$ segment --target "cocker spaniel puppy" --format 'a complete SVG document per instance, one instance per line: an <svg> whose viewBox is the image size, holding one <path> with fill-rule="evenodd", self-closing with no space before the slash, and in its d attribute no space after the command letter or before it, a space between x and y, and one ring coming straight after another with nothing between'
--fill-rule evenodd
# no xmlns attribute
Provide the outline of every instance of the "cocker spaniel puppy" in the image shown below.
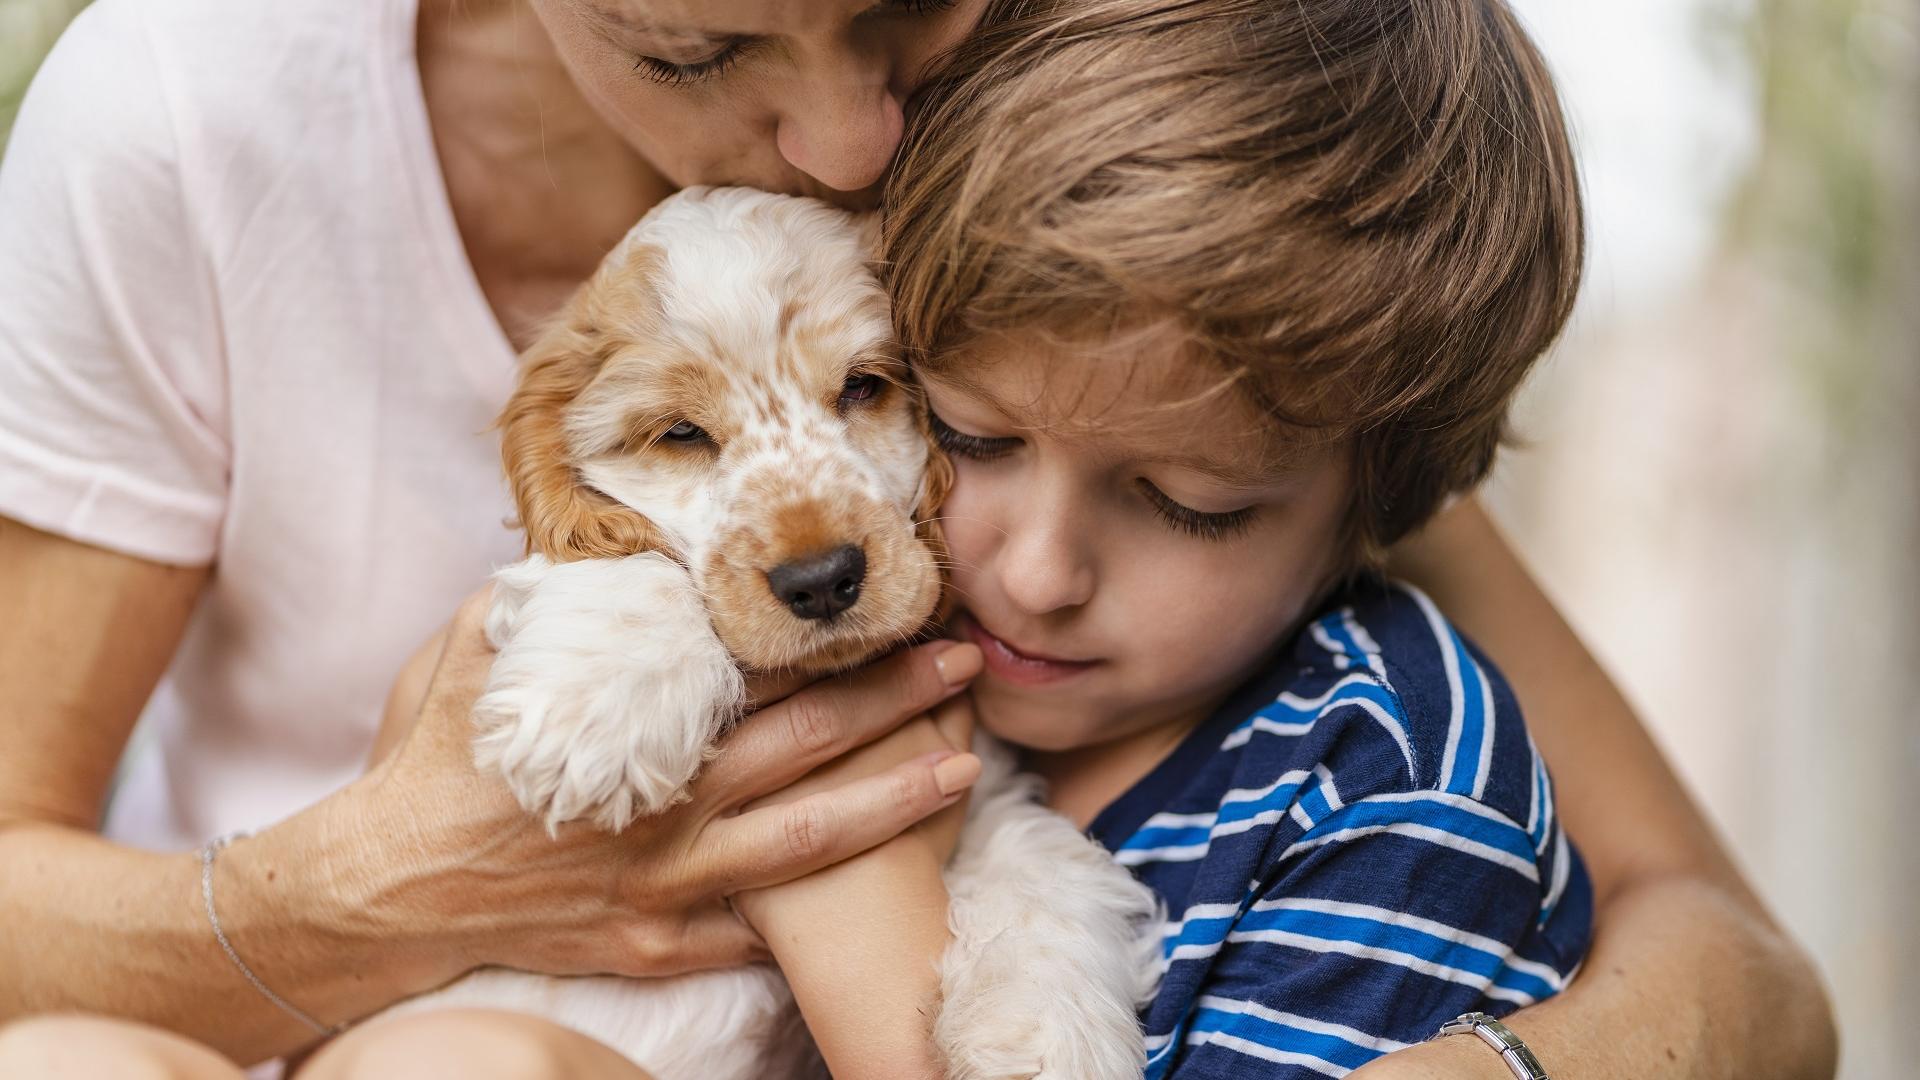
<svg viewBox="0 0 1920 1080"><path fill-rule="evenodd" d="M524 807L553 826L581 818L613 831L679 800L717 736L744 708L742 668L832 672L916 636L936 612L942 588L932 516L949 474L928 437L925 409L895 351L886 296L867 265L869 246L853 216L814 201L738 189L689 189L659 204L622 242L525 357L521 381L503 416L503 455L531 555L498 573L487 631L500 652L475 714L479 765L500 772ZM987 770L974 790L957 854L948 869L954 939L944 961L935 1037L954 1079L1040 1076L1072 1080L1137 1077L1145 1060L1134 1007L1151 993L1157 954L1154 897L1074 826L1039 803L1036 780L1015 774L1008 753L981 740ZM537 1013L605 1041L661 1080L720 1080L809 1075L819 1066L779 972L763 966L664 979L564 978L487 969L398 1009L477 1004Z"/></svg>

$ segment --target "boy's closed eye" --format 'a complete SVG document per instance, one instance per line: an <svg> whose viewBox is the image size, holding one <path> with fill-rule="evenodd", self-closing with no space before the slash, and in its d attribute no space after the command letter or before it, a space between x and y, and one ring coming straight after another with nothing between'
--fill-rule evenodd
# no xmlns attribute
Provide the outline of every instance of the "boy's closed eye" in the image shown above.
<svg viewBox="0 0 1920 1080"><path fill-rule="evenodd" d="M1253 522L1259 510L1257 505L1246 505L1223 511L1208 511L1197 509L1177 500L1144 475L1133 478L1133 486L1161 521L1177 532L1202 539L1221 540L1241 533ZM930 413L929 420L936 441L943 450L955 457L981 463L989 463L1003 458L1019 449L1024 440L1011 436L989 437L961 431L935 413Z"/></svg>

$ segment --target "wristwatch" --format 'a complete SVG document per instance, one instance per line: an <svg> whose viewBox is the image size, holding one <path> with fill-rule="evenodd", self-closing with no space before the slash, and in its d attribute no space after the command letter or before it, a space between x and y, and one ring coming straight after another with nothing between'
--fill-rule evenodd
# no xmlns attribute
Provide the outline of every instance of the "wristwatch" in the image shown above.
<svg viewBox="0 0 1920 1080"><path fill-rule="evenodd" d="M1551 1080L1548 1073L1531 1051L1517 1035L1495 1018L1483 1012L1469 1012L1441 1025L1433 1039L1462 1034L1473 1034L1499 1053L1517 1080Z"/></svg>

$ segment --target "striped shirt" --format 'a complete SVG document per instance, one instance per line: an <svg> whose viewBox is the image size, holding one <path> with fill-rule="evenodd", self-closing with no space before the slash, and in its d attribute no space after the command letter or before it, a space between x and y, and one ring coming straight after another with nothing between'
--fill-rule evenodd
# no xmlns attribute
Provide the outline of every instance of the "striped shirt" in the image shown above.
<svg viewBox="0 0 1920 1080"><path fill-rule="evenodd" d="M1552 785L1505 681L1418 590L1375 583L1344 594L1308 625L1274 668L1245 687L1093 823L1091 831L1167 903L1164 982L1145 1012L1150 1080L1338 1077L1382 1054L1429 1037L1442 1022L1473 1009L1500 1015L1558 992L1574 972L1591 935L1591 894L1584 868L1555 817Z"/></svg>

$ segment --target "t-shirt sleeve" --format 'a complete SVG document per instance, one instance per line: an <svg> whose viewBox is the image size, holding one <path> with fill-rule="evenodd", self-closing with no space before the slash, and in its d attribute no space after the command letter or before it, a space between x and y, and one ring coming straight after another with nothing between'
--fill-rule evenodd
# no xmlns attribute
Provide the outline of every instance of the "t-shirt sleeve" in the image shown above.
<svg viewBox="0 0 1920 1080"><path fill-rule="evenodd" d="M225 431L225 368L213 272L205 243L198 235L171 83L156 60L138 0L102 0L81 15L57 44L30 88L0 165L0 514L77 540L168 563L195 565L212 562L225 505L230 456Z"/></svg>
<svg viewBox="0 0 1920 1080"><path fill-rule="evenodd" d="M1476 1009L1498 1015L1553 994L1563 985L1585 945L1584 872L1558 832L1544 845L1522 825L1477 801L1443 792L1414 791L1378 795L1331 807L1281 855L1276 873L1237 914L1192 1011L1173 1041L1181 1049L1164 1075L1180 1080L1296 1080L1339 1075L1431 1035L1443 1021ZM1579 893L1557 919L1555 909L1570 888Z"/></svg>

